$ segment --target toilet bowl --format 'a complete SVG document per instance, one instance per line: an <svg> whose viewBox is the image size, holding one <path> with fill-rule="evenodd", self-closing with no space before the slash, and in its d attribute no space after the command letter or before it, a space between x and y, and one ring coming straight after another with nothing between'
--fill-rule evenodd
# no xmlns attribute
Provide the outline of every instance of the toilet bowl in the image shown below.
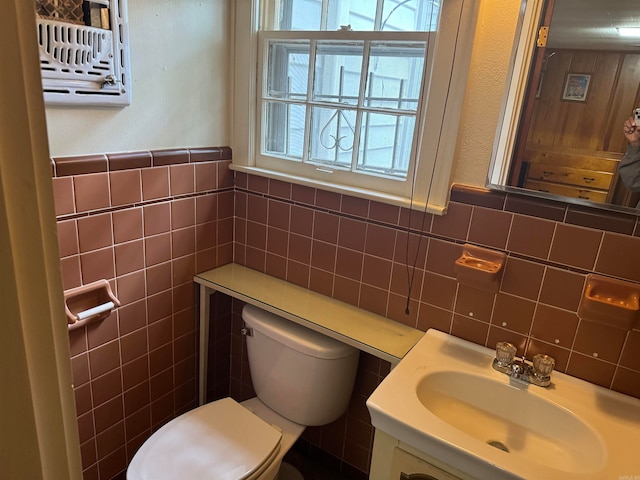
<svg viewBox="0 0 640 480"><path fill-rule="evenodd" d="M172 420L157 431L141 446L128 467L126 480L271 480L276 478L283 458L307 426L330 423L338 418L346 411L357 371L358 350L340 342L247 304L242 313L247 329L247 349L252 380L257 396L241 403L229 398L218 400L192 410Z"/></svg>

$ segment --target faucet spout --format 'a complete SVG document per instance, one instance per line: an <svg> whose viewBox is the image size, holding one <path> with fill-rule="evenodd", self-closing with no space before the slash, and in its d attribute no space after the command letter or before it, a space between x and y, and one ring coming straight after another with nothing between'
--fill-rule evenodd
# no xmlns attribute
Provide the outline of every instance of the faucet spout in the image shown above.
<svg viewBox="0 0 640 480"><path fill-rule="evenodd" d="M515 347L504 342L499 342L497 349L497 353L492 365L495 370L505 374L511 378L519 380L539 386L546 387L551 384L551 379L550 375L555 363L554 359L548 355L540 354L535 355L532 363L528 363L524 355L519 359L515 359L513 354L509 357L505 357L503 353L506 344L510 347L510 351L515 353Z"/></svg>

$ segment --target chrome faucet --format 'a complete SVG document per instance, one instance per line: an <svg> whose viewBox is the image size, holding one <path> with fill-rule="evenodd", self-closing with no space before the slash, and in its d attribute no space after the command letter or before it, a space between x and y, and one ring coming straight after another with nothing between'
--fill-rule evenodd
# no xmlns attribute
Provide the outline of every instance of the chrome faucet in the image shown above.
<svg viewBox="0 0 640 480"><path fill-rule="evenodd" d="M524 355L519 359L515 359L516 351L516 347L510 343L506 342L498 342L496 349L496 356L493 361L492 367L496 370L507 375L511 378L539 386L546 387L550 385L551 381L550 375L555 365L555 360L550 356L543 354L536 354L533 358L532 364L527 361Z"/></svg>

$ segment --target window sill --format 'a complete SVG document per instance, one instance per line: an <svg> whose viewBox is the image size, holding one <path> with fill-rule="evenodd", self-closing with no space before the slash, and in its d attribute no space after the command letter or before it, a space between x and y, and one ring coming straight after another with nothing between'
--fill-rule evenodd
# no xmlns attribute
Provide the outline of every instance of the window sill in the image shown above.
<svg viewBox="0 0 640 480"><path fill-rule="evenodd" d="M235 171L305 186L318 189L378 202L420 211L424 211L425 207L425 202L421 200L412 199L404 197L392 195L375 191L316 180L283 173L256 167L231 164L230 169ZM444 215L446 208L434 205L429 205L428 213L439 215Z"/></svg>

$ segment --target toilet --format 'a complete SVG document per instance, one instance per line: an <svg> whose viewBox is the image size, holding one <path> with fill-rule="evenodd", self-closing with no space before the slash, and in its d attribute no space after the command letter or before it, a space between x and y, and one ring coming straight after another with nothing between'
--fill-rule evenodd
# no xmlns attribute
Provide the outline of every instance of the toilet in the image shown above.
<svg viewBox="0 0 640 480"><path fill-rule="evenodd" d="M359 350L251 305L243 307L242 316L246 326L246 339L250 370L256 397L240 403L228 397L196 408L170 421L147 439L134 456L127 470L127 480L276 480L284 456L307 427L327 424L339 418L347 409L357 370Z"/></svg>

